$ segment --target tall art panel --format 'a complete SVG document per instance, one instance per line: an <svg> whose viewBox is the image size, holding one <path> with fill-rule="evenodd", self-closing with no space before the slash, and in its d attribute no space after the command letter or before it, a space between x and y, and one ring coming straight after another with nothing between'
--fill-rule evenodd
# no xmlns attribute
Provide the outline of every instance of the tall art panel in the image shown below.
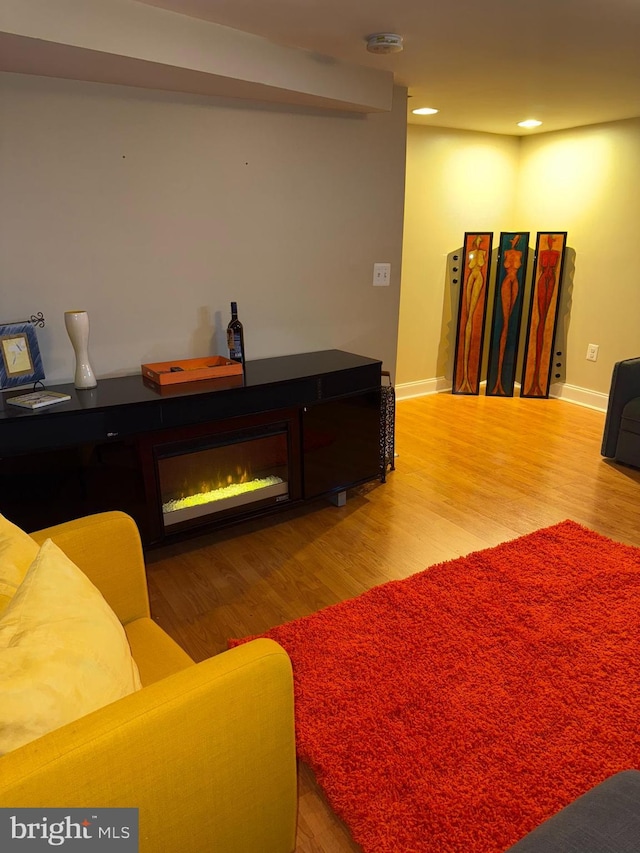
<svg viewBox="0 0 640 853"><path fill-rule="evenodd" d="M481 378L480 374L481 370L488 291L488 278L491 262L492 232L466 232L464 238L462 265L463 271L458 310L458 317L453 374L452 393L478 395Z"/></svg>
<svg viewBox="0 0 640 853"><path fill-rule="evenodd" d="M497 264L487 377L486 394L492 396L513 396L514 390L520 328L524 299L524 287L527 267L529 232L502 232L500 236L498 260Z"/></svg>
<svg viewBox="0 0 640 853"><path fill-rule="evenodd" d="M562 278L567 232L539 232L537 236L529 316L521 382L521 397L548 398L551 375L553 355L553 346L560 302L560 289Z"/></svg>

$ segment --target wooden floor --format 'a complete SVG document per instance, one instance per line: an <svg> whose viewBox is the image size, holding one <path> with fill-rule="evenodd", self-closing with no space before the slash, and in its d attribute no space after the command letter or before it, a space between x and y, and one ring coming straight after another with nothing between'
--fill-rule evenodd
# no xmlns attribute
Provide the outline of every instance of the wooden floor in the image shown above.
<svg viewBox="0 0 640 853"><path fill-rule="evenodd" d="M197 660L225 650L227 638L247 636L353 596L387 580L406 577L433 564L488 547L569 518L618 541L640 546L640 472L602 460L600 451L604 414L558 400L458 396L442 394L397 403L396 415L396 470L389 474L386 484L375 483L350 492L346 507L337 508L325 501L149 552L147 559L153 617ZM310 772L301 765L297 853L343 853L360 850L326 804Z"/></svg>

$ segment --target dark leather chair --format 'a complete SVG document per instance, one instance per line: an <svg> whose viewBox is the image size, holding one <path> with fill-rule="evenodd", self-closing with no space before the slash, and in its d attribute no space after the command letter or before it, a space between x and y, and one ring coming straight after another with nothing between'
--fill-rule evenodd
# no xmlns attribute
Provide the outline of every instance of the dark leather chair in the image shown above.
<svg viewBox="0 0 640 853"><path fill-rule="evenodd" d="M603 456L640 469L640 357L617 362L613 370L601 451Z"/></svg>

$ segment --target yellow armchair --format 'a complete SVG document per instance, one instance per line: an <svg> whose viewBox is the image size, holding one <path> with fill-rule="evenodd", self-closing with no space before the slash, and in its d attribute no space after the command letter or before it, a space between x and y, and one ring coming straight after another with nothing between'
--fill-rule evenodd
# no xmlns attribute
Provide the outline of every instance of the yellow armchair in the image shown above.
<svg viewBox="0 0 640 853"><path fill-rule="evenodd" d="M297 790L291 665L285 650L270 640L256 640L196 664L150 617L143 553L136 525L130 517L118 511L87 517L31 534L39 544L50 537L97 586L125 628L144 688L0 757L0 807L138 807L141 852L150 853L293 853L295 842Z"/></svg>

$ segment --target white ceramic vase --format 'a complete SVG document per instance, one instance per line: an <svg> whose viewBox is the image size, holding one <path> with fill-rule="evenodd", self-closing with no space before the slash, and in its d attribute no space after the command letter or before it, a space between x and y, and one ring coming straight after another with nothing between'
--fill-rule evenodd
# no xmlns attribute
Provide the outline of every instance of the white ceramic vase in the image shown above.
<svg viewBox="0 0 640 853"><path fill-rule="evenodd" d="M74 350L76 361L74 383L76 389L90 389L97 387L97 381L90 363L88 350L89 330L89 319L87 311L66 311L64 315L66 329Z"/></svg>

